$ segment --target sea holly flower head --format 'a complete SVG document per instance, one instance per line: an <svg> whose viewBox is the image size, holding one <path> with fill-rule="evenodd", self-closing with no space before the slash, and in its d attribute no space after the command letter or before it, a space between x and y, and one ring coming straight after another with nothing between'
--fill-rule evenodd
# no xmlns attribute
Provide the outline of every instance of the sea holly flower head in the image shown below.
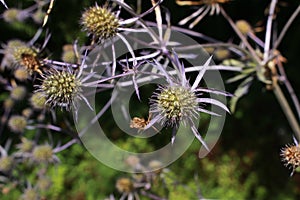
<svg viewBox="0 0 300 200"><path fill-rule="evenodd" d="M199 84L203 77L206 70L209 66L212 57L209 58L204 65L202 70L200 70L193 84L190 84L186 76L184 66L180 62L176 54L174 52L174 58L175 62L173 63L174 67L177 72L177 78L172 77L168 71L158 62L155 62L155 65L166 77L168 84L167 86L159 86L157 90L153 94L150 100L150 112L153 116L151 120L145 128L146 129L152 126L156 123L160 123L164 126L168 126L173 127L175 131L172 137L172 143L175 141L176 131L181 123L186 126L190 126L193 133L198 140L203 144L206 149L208 148L197 129L195 122L199 117L201 112L207 113L213 115L219 115L204 108L202 104L210 104L215 105L229 112L228 108L221 102L215 99L204 97L201 95L204 93L213 93L227 96L231 96L228 93L211 89L200 88Z"/></svg>

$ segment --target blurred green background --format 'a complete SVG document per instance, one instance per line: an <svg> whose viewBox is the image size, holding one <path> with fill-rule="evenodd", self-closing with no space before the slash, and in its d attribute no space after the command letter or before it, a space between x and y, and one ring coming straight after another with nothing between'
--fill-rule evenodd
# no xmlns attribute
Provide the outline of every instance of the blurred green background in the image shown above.
<svg viewBox="0 0 300 200"><path fill-rule="evenodd" d="M290 178L290 170L282 165L279 155L281 148L292 141L292 132L282 111L272 92L266 91L261 83L255 82L251 88L249 94L241 99L238 103L236 113L227 116L224 129L218 143L207 157L201 159L197 157L200 146L196 140L180 159L168 166L177 180L193 188L199 187L202 194L205 198L216 199L300 199L300 175L296 173ZM44 193L47 199L65 199L86 200L103 199L112 193L118 194L115 188L115 181L120 177L129 175L106 167L96 160L80 145L75 145L59 154L62 163L53 167L49 174L54 185ZM59 58L62 52L62 46L71 43L77 38L81 44L87 41L84 33L80 32L79 18L86 7L94 5L94 1L68 0L56 0L47 27L52 36L46 51L51 53L51 58ZM299 76L300 72L299 60L300 36L300 17L297 17L279 48L288 61L284 66L288 76L299 98L300 84ZM270 1L256 0L235 0L223 6L234 20L245 19L254 27L259 22L266 23L266 17L264 12ZM222 16L207 16L193 29L211 37L224 41L234 40L237 38L226 21ZM39 26L33 24L29 19L23 22L9 23L0 20L0 42L4 43L9 40L18 38L27 41L33 36ZM156 144L138 140L127 140L122 137L123 133L113 126L113 122L106 120L105 125L119 145L129 148L145 150ZM180 7L172 0L167 0L162 4L169 9L174 25L193 11L190 6ZM300 2L296 1L280 1L286 3L286 6L279 6L280 11L277 16L276 25L279 31ZM190 195L186 191L182 191L178 187L170 192L170 199L183 199ZM7 1L8 6L20 8L31 5L32 1L24 0L15 2ZM6 200L17 199L21 192L16 189L1 197ZM143 10L149 9L150 4L148 0L143 0ZM233 92L236 85L226 85L227 91ZM129 0L128 4L135 6L135 0ZM145 18L153 21L153 14ZM263 39L263 32L256 34ZM194 176L198 177L198 186L195 180ZM0 12L5 10L2 6ZM97 3L101 5L103 1Z"/></svg>

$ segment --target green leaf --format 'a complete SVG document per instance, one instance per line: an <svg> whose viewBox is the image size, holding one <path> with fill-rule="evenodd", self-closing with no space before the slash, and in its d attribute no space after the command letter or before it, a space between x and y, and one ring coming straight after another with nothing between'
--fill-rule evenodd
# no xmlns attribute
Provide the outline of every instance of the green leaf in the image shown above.
<svg viewBox="0 0 300 200"><path fill-rule="evenodd" d="M235 111L236 106L237 102L240 98L248 93L249 87L250 87L253 80L253 77L251 76L249 77L242 82L235 91L234 93L234 97L231 98L230 105L230 109L233 114Z"/></svg>

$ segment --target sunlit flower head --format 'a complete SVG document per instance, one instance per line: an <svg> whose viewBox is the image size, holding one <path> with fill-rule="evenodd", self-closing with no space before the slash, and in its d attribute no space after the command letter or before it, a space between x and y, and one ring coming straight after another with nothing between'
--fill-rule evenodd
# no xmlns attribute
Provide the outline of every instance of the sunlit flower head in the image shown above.
<svg viewBox="0 0 300 200"><path fill-rule="evenodd" d="M37 92L40 92L46 99L46 104L52 106L56 106L63 107L67 108L67 109L71 107L76 99L76 98L80 98L81 92L81 80L77 77L75 73L74 73L69 70L58 71L53 69L46 74L42 75L42 84L37 86L38 88Z"/></svg>
<svg viewBox="0 0 300 200"><path fill-rule="evenodd" d="M178 77L173 77L161 66L159 62L155 62L155 66L162 71L168 81L168 85L164 86L159 86L157 90L153 94L150 100L150 112L153 117L145 128L145 129L150 127L154 125L155 123L159 123L164 126L169 126L177 129L181 123L186 126L189 126L197 139L208 149L197 129L197 127L195 123L198 119L201 112L207 113L213 115L219 115L204 108L204 104L210 104L215 105L229 112L228 108L221 102L215 99L203 97L203 93L213 93L228 96L228 93L211 89L200 88L199 84L202 79L207 68L211 60L211 58L207 60L203 67L203 70L200 71L196 79L191 85L186 77L185 70L184 66L180 62L176 54L174 56L176 61L174 67L178 73ZM175 139L175 134L172 137L172 144Z"/></svg>
<svg viewBox="0 0 300 200"><path fill-rule="evenodd" d="M300 164L300 149L299 145L287 145L287 146L281 149L281 151L280 155L282 160L285 164L285 166L288 166L292 168L292 172L291 175L292 175L294 171Z"/></svg>
<svg viewBox="0 0 300 200"><path fill-rule="evenodd" d="M90 35L100 40L104 40L115 36L117 32L117 28L119 27L119 20L114 13L112 13L109 9L104 7L100 7L96 4L95 6L89 8L82 14L81 21L81 25L83 26L83 30L87 32L89 36Z"/></svg>
<svg viewBox="0 0 300 200"><path fill-rule="evenodd" d="M198 10L189 16L185 18L179 22L179 25L183 25L190 21L190 20L194 19L194 20L189 26L190 29L194 27L197 24L209 13L209 15L218 14L220 13L220 6L219 4L225 3L231 1L229 0L185 0L176 0L176 2L178 5L185 6L201 6Z"/></svg>

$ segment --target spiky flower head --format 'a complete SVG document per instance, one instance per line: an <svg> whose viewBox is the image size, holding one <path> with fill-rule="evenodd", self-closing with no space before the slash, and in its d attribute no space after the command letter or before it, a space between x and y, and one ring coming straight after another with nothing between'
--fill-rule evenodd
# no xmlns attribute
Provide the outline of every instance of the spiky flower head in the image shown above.
<svg viewBox="0 0 300 200"><path fill-rule="evenodd" d="M24 116L14 115L16 116L11 116L8 122L8 125L11 130L12 131L18 133L20 133L24 131L27 125L27 121L25 117Z"/></svg>
<svg viewBox="0 0 300 200"><path fill-rule="evenodd" d="M33 19L35 23L40 24L43 22L44 18L46 15L46 14L43 10L39 9L34 13L32 15L32 19Z"/></svg>
<svg viewBox="0 0 300 200"><path fill-rule="evenodd" d="M189 88L182 86L177 85L173 86L162 86L158 88L158 92L155 92L150 101L150 111L154 116L159 114L161 124L169 126L177 126L179 122L183 122L184 124L188 124L192 118L197 116L197 107L198 109L197 97L193 91Z"/></svg>
<svg viewBox="0 0 300 200"><path fill-rule="evenodd" d="M116 187L119 192L122 193L130 193L134 189L132 180L129 178L119 178L116 183Z"/></svg>
<svg viewBox="0 0 300 200"><path fill-rule="evenodd" d="M11 170L13 165L13 158L8 156L3 156L5 157L1 157L0 160L0 171L3 172L7 172Z"/></svg>
<svg viewBox="0 0 300 200"><path fill-rule="evenodd" d="M33 107L35 109L39 110L45 108L45 105L47 100L45 95L41 92L37 92L33 94L32 95L30 99L30 103Z"/></svg>
<svg viewBox="0 0 300 200"><path fill-rule="evenodd" d="M14 100L10 98L9 98L5 99L5 100L3 104L5 109L11 109L14 105Z"/></svg>
<svg viewBox="0 0 300 200"><path fill-rule="evenodd" d="M53 155L52 147L50 145L46 144L45 145L41 145L37 146L34 148L32 153L33 155L34 160L38 162L52 162L54 160Z"/></svg>
<svg viewBox="0 0 300 200"><path fill-rule="evenodd" d="M25 46L23 47L15 48L13 53L17 66L25 67L25 69L27 69L29 73L30 74L31 74L35 71L41 74L42 74L42 71L40 70L41 64L38 58L37 52L35 49Z"/></svg>
<svg viewBox="0 0 300 200"><path fill-rule="evenodd" d="M15 62L14 56L13 55L14 49L20 46L25 46L25 45L22 41L18 40L11 40L7 42L9 43L3 45L4 56L2 60L1 65L4 67L8 67L8 68L12 67Z"/></svg>
<svg viewBox="0 0 300 200"><path fill-rule="evenodd" d="M110 38L116 35L118 27L119 27L119 19L108 9L104 7L99 7L98 5L94 5L96 6L91 7L85 11L82 15L81 19L81 23L83 27L83 30L87 32L89 35L93 35L96 39L103 40Z"/></svg>
<svg viewBox="0 0 300 200"><path fill-rule="evenodd" d="M76 63L77 59L76 54L74 50L73 45L69 44L68 45L64 45L63 47L63 51L61 59L65 62L70 63Z"/></svg>
<svg viewBox="0 0 300 200"><path fill-rule="evenodd" d="M79 78L77 78L75 74L71 72L66 70L62 71L53 70L43 75L43 79L42 84L38 86L39 88L37 91L42 93L46 98L46 104L48 104L51 106L57 106L69 108L73 104L75 100L79 95L81 91L81 82Z"/></svg>
<svg viewBox="0 0 300 200"><path fill-rule="evenodd" d="M300 149L299 145L288 145L282 149L281 150L280 156L281 156L283 162L285 162L285 166L291 166L293 170L294 171L300 164Z"/></svg>
<svg viewBox="0 0 300 200"><path fill-rule="evenodd" d="M15 88L14 86L10 92L10 97L15 100L23 100L26 94L26 88L23 86L16 86Z"/></svg>
<svg viewBox="0 0 300 200"><path fill-rule="evenodd" d="M14 71L14 76L16 79L20 81L24 81L30 77L29 74L30 76L30 74L27 69L23 68L19 68Z"/></svg>
<svg viewBox="0 0 300 200"><path fill-rule="evenodd" d="M236 23L236 25L239 30L242 34L247 35L250 31L251 33L252 29L250 25L247 21L243 20L238 20Z"/></svg>
<svg viewBox="0 0 300 200"><path fill-rule="evenodd" d="M33 112L32 108L24 108L26 109L22 110L22 115L28 119L33 113Z"/></svg>
<svg viewBox="0 0 300 200"><path fill-rule="evenodd" d="M15 22L19 20L19 15L20 17L21 10L15 8L11 8L6 10L3 12L3 17L4 21L9 22L7 23Z"/></svg>
<svg viewBox="0 0 300 200"><path fill-rule="evenodd" d="M18 146L17 147L20 151L24 153L25 152L29 152L33 149L34 143L33 141L26 139L28 138L23 137L22 139L21 137L21 143L16 145Z"/></svg>

